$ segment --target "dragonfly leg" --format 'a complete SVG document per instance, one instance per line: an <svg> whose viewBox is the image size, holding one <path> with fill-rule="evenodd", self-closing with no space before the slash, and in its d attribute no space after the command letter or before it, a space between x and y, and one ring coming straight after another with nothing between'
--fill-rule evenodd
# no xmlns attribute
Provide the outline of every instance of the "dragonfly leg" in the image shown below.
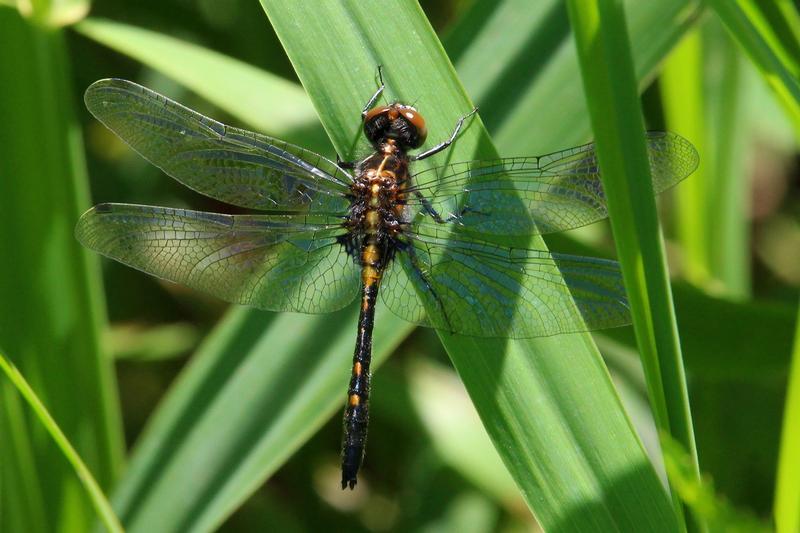
<svg viewBox="0 0 800 533"><path fill-rule="evenodd" d="M442 217L436 210L427 198L419 191L415 189L414 193L420 201L422 205L422 211L432 217L434 221L440 224L443 224L459 220L462 215L470 209L466 206L457 214L450 214L446 217Z"/></svg>
<svg viewBox="0 0 800 533"><path fill-rule="evenodd" d="M357 162L353 161L343 161L337 153L336 159L336 163L339 168L347 170L351 170L355 168Z"/></svg>
<svg viewBox="0 0 800 533"><path fill-rule="evenodd" d="M477 112L479 108L475 107L472 111L459 118L453 131L450 138L419 154L410 158L414 161L418 161L439 153L451 145L458 135L465 120Z"/></svg>
<svg viewBox="0 0 800 533"><path fill-rule="evenodd" d="M366 116L368 112L374 105L377 100L384 90L385 88L385 84L382 75L382 65L378 65L378 73L380 85L376 91L369 100L363 108L361 114L362 121Z"/></svg>

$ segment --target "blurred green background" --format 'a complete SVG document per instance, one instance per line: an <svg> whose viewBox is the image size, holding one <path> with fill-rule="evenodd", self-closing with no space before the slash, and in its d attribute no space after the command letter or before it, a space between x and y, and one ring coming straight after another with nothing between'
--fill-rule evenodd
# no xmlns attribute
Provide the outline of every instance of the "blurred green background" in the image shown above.
<svg viewBox="0 0 800 533"><path fill-rule="evenodd" d="M295 34L265 2L239 0L99 1L90 5L73 1L22 3L0 7L0 343L0 352L20 369L97 479L127 530L163 531L360 530L373 531L519 531L546 530L588 531L611 516L620 531L635 530L622 518L641 498L631 489L617 503L571 501L569 486L550 499L546 475L536 479L534 494L508 466L516 450L495 451L435 332L412 328L379 310L375 342L377 359L367 459L356 492L338 490L340 421L355 331L353 308L320 319L233 309L221 302L82 251L71 233L79 214L94 203L114 201L228 212L236 211L184 188L131 151L85 111L81 94L92 81L110 76L131 79L218 120L263 132L335 157L334 149L283 48L308 47L329 70L304 70L306 89L329 83L333 95L351 102L340 138L355 139L359 109L374 85L374 61L347 46L319 50L301 20ZM730 2L741 9L668 0L626 3L631 44L647 129L675 131L691 140L701 153L701 169L659 200L703 484L698 487L679 448L666 454L672 488L712 529L790 527L798 525L797 444L799 397L786 404L800 284L800 120L797 88L800 21L793 2L778 2L763 18L750 1ZM591 131L566 7L560 2L451 0L420 3L501 156L540 154L589 141ZM0 526L1 531L88 531L96 521L95 511L73 471L8 381L0 380ZM593 334L626 411L654 466L641 476L667 481L631 327ZM402 52L410 26L375 4L367 34L392 33L397 61L381 57L392 79L415 75L413 60ZM606 222L546 240L557 251L613 258L615 249ZM435 69L421 83L419 108L432 124L431 140L444 135L459 112L438 89ZM338 100L324 101L316 92L313 101L332 137ZM626 439L636 447L635 435L618 436L620 416L596 450ZM533 433L550 431L538 417L537 403L523 417ZM355 91L347 82L363 71L363 84ZM599 478L596 494L617 494ZM400 12L424 22L411 3ZM589 417L602 428L605 416L593 412ZM775 489L779 475L789 476L777 494ZM764 71L773 56L781 67ZM348 31L358 36L358 16ZM484 425L493 412L481 410Z"/></svg>

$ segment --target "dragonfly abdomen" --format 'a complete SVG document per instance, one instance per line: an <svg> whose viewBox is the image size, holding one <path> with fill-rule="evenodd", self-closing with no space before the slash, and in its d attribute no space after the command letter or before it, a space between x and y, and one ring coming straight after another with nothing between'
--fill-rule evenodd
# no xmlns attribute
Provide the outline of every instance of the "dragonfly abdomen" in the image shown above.
<svg viewBox="0 0 800 533"><path fill-rule="evenodd" d="M376 274L363 286L357 337L350 383L344 417L344 428L342 448L342 489L356 486L357 474L363 459L368 427L369 413L370 369L375 306L377 298L380 274ZM365 271L372 267L365 267Z"/></svg>
<svg viewBox="0 0 800 533"><path fill-rule="evenodd" d="M392 255L392 246L399 227L396 215L398 202L403 194L407 173L407 158L395 143L386 143L382 149L365 160L359 167L357 181L353 188L354 200L350 213L351 234L359 235L360 247L358 258L361 266L362 292L358 330L348 397L344 417L344 433L342 451L342 488L355 486L359 469L362 463L367 434L370 384L370 368L374 317L378 291L383 273Z"/></svg>

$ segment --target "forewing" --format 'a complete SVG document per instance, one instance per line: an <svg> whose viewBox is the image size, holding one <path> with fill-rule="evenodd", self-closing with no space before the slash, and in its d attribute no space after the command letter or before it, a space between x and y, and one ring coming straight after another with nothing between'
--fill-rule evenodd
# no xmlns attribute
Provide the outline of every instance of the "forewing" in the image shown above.
<svg viewBox="0 0 800 533"><path fill-rule="evenodd" d="M359 269L335 238L344 231L337 221L328 217L265 215L228 215L169 208L122 204L100 204L86 212L77 223L76 237L85 246L120 262L158 277L202 291L227 301L274 311L292 311L310 313L324 313L342 308L354 299L359 289Z"/></svg>
<svg viewBox="0 0 800 533"><path fill-rule="evenodd" d="M203 194L233 205L268 211L338 213L346 211L348 203L345 197L351 178L335 164L319 155L276 139L245 130L228 126L195 112L168 98L130 81L118 79L105 79L93 83L85 92L85 103L92 114L145 158L185 185Z"/></svg>
<svg viewBox="0 0 800 533"><path fill-rule="evenodd" d="M617 327L630 323L628 306L618 264L614 261L550 253L543 250L501 247L473 241L448 240L418 235L408 241L389 268L381 287L382 300L395 314L410 322L468 336L526 338Z"/></svg>
<svg viewBox="0 0 800 533"><path fill-rule="evenodd" d="M510 158L487 161L474 161L449 165L424 171L415 176L415 185L410 189L420 194L410 196L408 203L417 206L420 213L416 224L433 225L438 223L422 205L421 196L425 198L444 221L454 223L468 231L490 235L524 235L554 233L583 226L608 217L594 143L543 156ZM699 157L692 144L676 134L663 132L648 132L647 145L655 192L660 192L674 185L692 173L698 165Z"/></svg>

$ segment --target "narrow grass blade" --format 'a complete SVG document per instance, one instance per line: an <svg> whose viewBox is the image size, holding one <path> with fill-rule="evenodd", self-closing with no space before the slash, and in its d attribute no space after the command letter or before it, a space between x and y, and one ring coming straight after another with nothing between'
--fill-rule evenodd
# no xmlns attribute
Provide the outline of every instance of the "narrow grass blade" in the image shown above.
<svg viewBox="0 0 800 533"><path fill-rule="evenodd" d="M678 235L682 250L681 263L683 276L708 291L741 299L749 294L749 251L746 165L752 128L743 100L744 66L737 50L717 19L710 19L685 38L668 59L660 80L667 128L686 137L706 156L692 178L675 189ZM706 67L712 64L721 66L713 70Z"/></svg>
<svg viewBox="0 0 800 533"><path fill-rule="evenodd" d="M304 91L294 83L235 59L206 48L166 35L129 25L101 19L87 19L74 26L78 32L100 43L141 62L161 72L212 102L241 121L256 127L259 131L275 136L280 136L299 128L307 128L318 124L317 116ZM113 77L114 73L109 71L108 77Z"/></svg>
<svg viewBox="0 0 800 533"><path fill-rule="evenodd" d="M410 395L418 413L432 441L432 445L443 461L471 481L485 493L503 503L519 496L515 485L485 432L475 411L456 376L452 371L430 363L418 362L409 368ZM470 446L463 446L467 441Z"/></svg>
<svg viewBox="0 0 800 533"><path fill-rule="evenodd" d="M796 10L787 2L782 2L780 8L774 7L771 2L761 2L757 0L709 0L708 4L722 21L732 36L739 44L758 69L781 103L794 126L796 134L800 135L800 53L800 43L796 26L799 17Z"/></svg>
<svg viewBox="0 0 800 533"><path fill-rule="evenodd" d="M486 110L499 109L499 118L487 117L487 126L503 156L544 153L584 143L591 137L590 123L582 88L574 41L570 38L568 17L563 2L554 0L536 2L537 10L547 8L543 21L531 16L518 16L531 10L530 2L507 0L502 2L490 20L480 28L466 26L457 29L477 38L475 50L460 55L456 67L470 95L475 91L475 103ZM640 89L644 88L654 76L666 55L698 17L698 4L690 0L661 0L654 2L627 0L626 5L637 77ZM528 35L528 39L514 39L518 46L504 55L498 53L492 39L497 32ZM498 81L487 85L483 72L502 72ZM457 41L458 33L449 37Z"/></svg>
<svg viewBox="0 0 800 533"><path fill-rule="evenodd" d="M659 228L647 154L644 143L644 128L624 13L618 0L597 0L590 2L570 0L568 4L581 65L586 96L594 130L613 232L632 311L634 325L656 423L660 430L674 437L689 451L695 466L695 476L699 474L685 375L664 255L662 236ZM673 493L676 514L682 515L682 508ZM698 522L691 529L703 529Z"/></svg>
<svg viewBox="0 0 800 533"><path fill-rule="evenodd" d="M662 436L661 440L666 468L672 485L681 498L694 512L698 516L702 517L710 532L747 533L769 533L773 529L746 510L737 509L722 497L716 494L713 481L705 475L700 479L695 472L695 465L692 457L676 442L667 436Z"/></svg>
<svg viewBox="0 0 800 533"><path fill-rule="evenodd" d="M684 136L703 154L711 153L706 147L708 131L706 124L706 103L704 89L705 59L701 29L698 27L689 32L668 57L660 78L664 106L665 122L669 130ZM710 195L713 190L708 178L713 170L713 163L704 157L695 173L687 180L679 185L674 192L676 207L677 236L681 245L683 273L685 278L700 287L709 287L711 278L710 242L711 238L708 220Z"/></svg>
<svg viewBox="0 0 800 533"><path fill-rule="evenodd" d="M796 531L800 530L800 455L798 451L800 447L800 312L799 312L790 372L788 376L788 380L777 474L774 510L775 522L779 533Z"/></svg>
<svg viewBox="0 0 800 533"><path fill-rule="evenodd" d="M681 340L682 351L687 370L691 376L715 382L726 381L755 382L766 378L772 380L781 379L787 372L794 337L796 306L782 302L768 301L737 302L725 297L712 296L685 282L675 281L672 287ZM587 245L561 234L555 239L550 239L554 249L576 255L590 255L597 252ZM614 339L631 347L636 347L636 340L632 328L618 328L602 331L601 335Z"/></svg>
<svg viewBox="0 0 800 533"><path fill-rule="evenodd" d="M352 348L355 337L357 312L352 308L334 314L310 316L291 314L276 315L245 308L233 309L201 347L159 407L136 446L126 475L113 497L114 507L129 532L213 531L237 507L334 413L338 413L344 404ZM374 342L377 367L409 332L411 326L385 315L376 322ZM339 452L334 441L331 450L332 459Z"/></svg>
<svg viewBox="0 0 800 533"><path fill-rule="evenodd" d="M42 425L50 435L73 468L88 496L91 500L98 515L108 531L115 533L124 531L96 480L81 459L79 454L72 446L69 441L33 390L16 368L0 353L0 368L29 405Z"/></svg>
<svg viewBox="0 0 800 533"><path fill-rule="evenodd" d="M675 519L656 476L628 422L588 335L566 336L519 342L460 338L441 335L442 339L487 429L510 472L545 529L569 531L638 528L674 531ZM430 140L447 137L455 119L472 108L419 7L408 3L383 5L380 18L363 3L347 1L310 5L261 1L301 80L318 107L324 124L340 154L350 158L358 141L360 124L357 118L362 101L352 95L364 94L364 101L376 87L376 66L383 63L388 98L415 102L427 117ZM457 145L439 161L491 157L496 154L476 119L460 136ZM403 32L387 31L385 19Z"/></svg>
<svg viewBox="0 0 800 533"><path fill-rule="evenodd" d="M3 121L0 138L0 236L5 258L0 264L0 342L8 357L19 367L105 489L114 482L123 463L123 442L112 364L101 346L100 335L105 322L98 264L72 239L72 226L89 202L80 133L76 123L63 32L30 25L11 9L0 10L0 34L5 45L0 48L0 115ZM9 501L11 489L0 493L0 529L18 516L24 531L35 531L40 521L49 532L58 528L87 531L95 516L78 483L47 435L22 409L4 409L2 427L15 431L12 437L3 436L2 476L14 476L24 490L25 507L16 508ZM29 504L41 514L31 518Z"/></svg>
<svg viewBox="0 0 800 533"><path fill-rule="evenodd" d="M709 173L713 178L711 186L716 192L712 195L708 209L710 220L707 227L715 228L719 238L711 239L710 262L713 276L721 282L723 293L730 298L744 300L750 296L750 273L749 200L750 184L748 178L748 166L751 160L751 143L754 139L752 121L748 115L749 109L746 100L745 74L748 67L735 44L716 21L709 21L704 28L704 33L709 61L718 62L722 67L715 76L707 80L706 100L709 104L708 138L713 140L710 158L714 169Z"/></svg>

